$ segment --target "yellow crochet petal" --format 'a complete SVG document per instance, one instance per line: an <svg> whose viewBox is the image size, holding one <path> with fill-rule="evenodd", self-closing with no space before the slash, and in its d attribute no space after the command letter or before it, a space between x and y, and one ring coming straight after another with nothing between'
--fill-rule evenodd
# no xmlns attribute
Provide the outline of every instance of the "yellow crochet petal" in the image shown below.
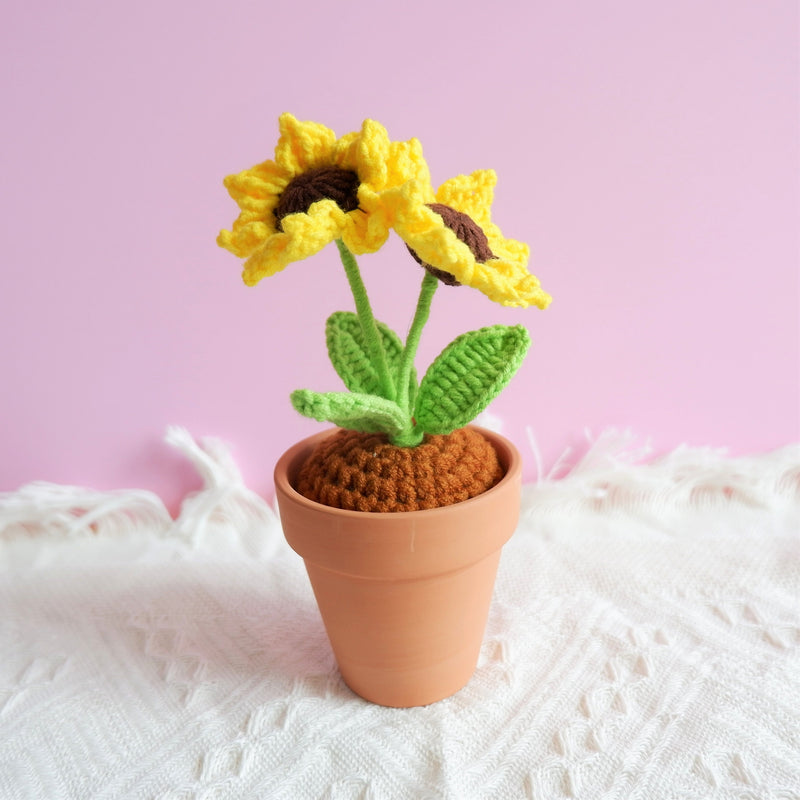
<svg viewBox="0 0 800 800"><path fill-rule="evenodd" d="M391 150L391 144L386 129L379 123L368 119L363 121L360 135L356 142L356 154L358 172L362 183L366 183L376 190L386 189L389 170L389 162Z"/></svg>
<svg viewBox="0 0 800 800"><path fill-rule="evenodd" d="M279 127L281 135L275 149L275 162L294 176L314 167L333 163L333 159L336 140L335 133L322 124L311 122L300 122L292 115L284 112L279 119Z"/></svg>
<svg viewBox="0 0 800 800"><path fill-rule="evenodd" d="M490 214L497 177L494 170L478 170L468 175L460 175L448 180L440 186L436 193L436 201L449 206L468 215L486 232L486 226L491 223Z"/></svg>
<svg viewBox="0 0 800 800"><path fill-rule="evenodd" d="M468 285L481 291L491 300L505 306L526 307L532 305L545 309L553 299L540 288L540 284L537 278L528 272L526 268L518 263L501 259L491 259L484 263L475 263Z"/></svg>
<svg viewBox="0 0 800 800"><path fill-rule="evenodd" d="M347 225L347 216L336 203L330 200L321 200L311 206L308 212L288 215L282 221L283 232L272 233L260 249L252 254L244 264L243 279L247 285L252 286L259 282L262 278L272 276L293 262L302 260L317 253L328 244L341 236Z"/></svg>
<svg viewBox="0 0 800 800"><path fill-rule="evenodd" d="M291 178L290 173L283 167L272 160L267 160L256 165L245 171L254 177L268 184L278 181L283 185Z"/></svg>
<svg viewBox="0 0 800 800"><path fill-rule="evenodd" d="M404 184L388 190L382 194L382 204L387 213L389 221L403 240L408 244L407 238L419 223L418 217L422 215L423 224L430 219L426 212L430 212L426 205L435 202L435 195L429 181L411 180Z"/></svg>
<svg viewBox="0 0 800 800"><path fill-rule="evenodd" d="M460 283L467 283L471 268L475 261L474 257L468 246L461 241L451 229L444 224L441 217L425 205L418 205L414 208L398 209L394 217L394 228L403 240L423 262L454 275Z"/></svg>
<svg viewBox="0 0 800 800"><path fill-rule="evenodd" d="M293 240L291 251L297 255L299 260L317 252L327 244L340 237L347 224L348 216L333 200L323 199L311 205L307 213L288 214L282 221L283 231Z"/></svg>
<svg viewBox="0 0 800 800"><path fill-rule="evenodd" d="M442 269L461 258L460 248L468 249L444 223L442 217L429 208L429 203L436 202L434 198L429 199L429 194L421 182L414 182L390 196L392 216L394 228L406 244L425 262Z"/></svg>
<svg viewBox="0 0 800 800"><path fill-rule="evenodd" d="M255 221L264 222L272 227L273 223L272 212L277 202L277 195L268 195L263 197L242 197L237 201L240 208L240 214L234 222L232 227L234 231Z"/></svg>
<svg viewBox="0 0 800 800"><path fill-rule="evenodd" d="M239 205L241 210L239 218L243 220L257 217L263 220L271 213L277 204L279 195L271 193L262 198L246 197L239 199Z"/></svg>
<svg viewBox="0 0 800 800"><path fill-rule="evenodd" d="M497 257L483 262L472 261L459 263L453 273L461 284L478 289L493 301L503 305L523 307L534 305L542 309L546 308L553 298L541 289L539 280L527 270L529 248L523 243L503 238L502 242L490 240L490 247Z"/></svg>
<svg viewBox="0 0 800 800"><path fill-rule="evenodd" d="M387 239L391 228L391 219L390 206L386 201L386 192L377 192L368 183L362 183L359 187L358 193L359 209L350 213L348 217L348 228L344 240L350 250L356 254L361 254L374 252L381 248Z"/></svg>
<svg viewBox="0 0 800 800"><path fill-rule="evenodd" d="M270 276L284 269L292 261L285 255L289 244L289 237L282 233L276 233L268 239L265 245L253 254L245 261L242 276L244 283L249 286L255 286L262 278Z"/></svg>
<svg viewBox="0 0 800 800"><path fill-rule="evenodd" d="M385 244L391 227L385 207L379 206L372 213L352 212L346 215L346 223L341 237L348 248L356 255L376 252Z"/></svg>
<svg viewBox="0 0 800 800"><path fill-rule="evenodd" d="M430 185L430 174L428 166L423 156L421 143L417 139L413 138L404 142L391 142L391 157L389 163L389 172L387 178L388 185L399 186L410 180L416 180Z"/></svg>
<svg viewBox="0 0 800 800"><path fill-rule="evenodd" d="M504 258L512 261L518 264L522 269L526 269L530 254L530 248L526 243L511 239L502 237L497 226L492 225L488 231L484 229L488 239L491 251L499 258Z"/></svg>
<svg viewBox="0 0 800 800"><path fill-rule="evenodd" d="M231 197L239 203L244 198L262 198L272 194L279 194L286 186L291 176L285 169L271 161L267 161L248 169L226 177L223 182Z"/></svg>
<svg viewBox="0 0 800 800"><path fill-rule="evenodd" d="M385 128L379 122L368 119L363 122L361 132L348 143L347 154L342 163L358 171L361 182L377 193L400 186L411 179L430 180L428 166L423 157L421 144L415 138L401 143L391 141Z"/></svg>
<svg viewBox="0 0 800 800"><path fill-rule="evenodd" d="M222 230L217 238L217 244L240 258L247 257L264 244L273 231L263 222L256 221L234 228L234 231Z"/></svg>
<svg viewBox="0 0 800 800"><path fill-rule="evenodd" d="M479 290L491 300L505 306L525 307L535 305L543 309L550 303L551 297L541 289L538 279L528 271L524 261L502 258L491 259L485 262L477 262L468 247L459 241L457 245L451 242L448 251L452 260L445 269L453 275L460 284Z"/></svg>
<svg viewBox="0 0 800 800"><path fill-rule="evenodd" d="M350 132L337 140L335 144L331 159L331 164L342 168L357 171L358 165L358 159L357 154L360 132Z"/></svg>
<svg viewBox="0 0 800 800"><path fill-rule="evenodd" d="M286 185L286 172L273 162L265 162L250 169L226 177L223 182L232 198L236 201L240 209L240 214L234 222L231 231L222 230L217 239L217 243L239 257L247 257L274 232L274 222L272 213L280 193Z"/></svg>
<svg viewBox="0 0 800 800"><path fill-rule="evenodd" d="M433 192L429 184L429 172L418 141L391 142L383 126L371 120L365 120L360 136L351 146L351 157L355 158L361 182L358 192L359 210L366 213L352 212L352 224L344 238L345 243L356 254L374 252L382 247L388 237L393 217L392 209L402 204L408 205L413 196L433 201ZM393 195L402 195L405 199L398 197L392 199Z"/></svg>
<svg viewBox="0 0 800 800"><path fill-rule="evenodd" d="M272 212L277 202L277 195L269 195L262 197L241 196L237 201L241 209L240 214L234 222L231 231L222 230L217 239L218 244L236 255L240 257L247 257L258 247L262 245L266 238L275 232L274 220Z"/></svg>

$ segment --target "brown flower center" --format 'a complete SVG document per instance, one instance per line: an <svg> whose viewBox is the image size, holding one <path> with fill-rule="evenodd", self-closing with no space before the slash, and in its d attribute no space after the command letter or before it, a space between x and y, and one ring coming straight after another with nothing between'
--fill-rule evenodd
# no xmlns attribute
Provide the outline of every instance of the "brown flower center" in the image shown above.
<svg viewBox="0 0 800 800"><path fill-rule="evenodd" d="M487 237L479 225L468 215L444 204L432 203L427 206L441 217L446 227L450 228L463 243L467 245L478 263L483 263L496 257L490 249ZM419 257L412 248L408 248L415 260L424 267L427 271L446 284L456 286L460 284L452 274L424 262Z"/></svg>
<svg viewBox="0 0 800 800"><path fill-rule="evenodd" d="M360 181L356 172L342 168L325 166L308 170L293 178L281 194L274 212L277 230L282 230L282 219L292 213L307 213L312 204L322 199L331 199L345 212L353 211L359 207L357 192Z"/></svg>

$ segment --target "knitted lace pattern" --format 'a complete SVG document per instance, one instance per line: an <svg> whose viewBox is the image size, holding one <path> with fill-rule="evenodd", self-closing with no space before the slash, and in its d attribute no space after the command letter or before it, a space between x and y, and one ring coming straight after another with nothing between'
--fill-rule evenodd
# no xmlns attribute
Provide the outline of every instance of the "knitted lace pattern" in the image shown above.
<svg viewBox="0 0 800 800"><path fill-rule="evenodd" d="M461 502L488 490L502 478L504 471L491 444L477 431L464 428L447 435L429 435L417 447L401 447L390 444L385 435L341 430L319 443L301 469L295 482L295 489L308 499L337 508L370 512L393 512L429 509Z"/></svg>

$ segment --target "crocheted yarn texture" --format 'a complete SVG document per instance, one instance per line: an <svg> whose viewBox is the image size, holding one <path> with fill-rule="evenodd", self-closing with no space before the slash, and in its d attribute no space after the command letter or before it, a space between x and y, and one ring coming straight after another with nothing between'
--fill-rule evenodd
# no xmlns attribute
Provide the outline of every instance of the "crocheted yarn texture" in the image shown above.
<svg viewBox="0 0 800 800"><path fill-rule="evenodd" d="M294 488L307 498L325 505L343 509L373 512L393 512L429 509L461 502L488 490L502 478L504 471L491 444L477 431L465 428L446 435L430 435L417 447L399 447L390 444L385 434L372 434L341 430L321 442L300 470Z"/></svg>

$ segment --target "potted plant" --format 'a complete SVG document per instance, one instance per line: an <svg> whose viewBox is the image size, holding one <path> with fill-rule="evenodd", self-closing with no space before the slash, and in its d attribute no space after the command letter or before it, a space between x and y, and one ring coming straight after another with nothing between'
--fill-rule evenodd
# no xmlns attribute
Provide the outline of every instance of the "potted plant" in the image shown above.
<svg viewBox="0 0 800 800"><path fill-rule="evenodd" d="M521 473L520 455L506 438L469 424L511 380L531 344L525 327L496 325L466 332L447 345L418 381L414 360L434 294L441 283L474 287L500 305L547 308L550 298L527 268L528 247L503 236L490 214L496 175L487 169L449 179L434 192L419 141L393 142L382 125L367 119L360 130L338 138L326 126L282 114L274 158L225 179L225 185L241 210L231 229L220 232L218 244L244 259L243 279L250 286L335 242L353 295L355 311L335 311L325 323L328 354L347 391L297 390L290 399L299 413L336 426L290 447L275 466L275 487L286 541L302 556L343 678L354 691L372 702L399 707L430 704L463 688L475 669L485 626L501 547L517 527ZM419 299L405 341L375 317L355 256L380 250L392 230L401 237L422 277Z"/></svg>

